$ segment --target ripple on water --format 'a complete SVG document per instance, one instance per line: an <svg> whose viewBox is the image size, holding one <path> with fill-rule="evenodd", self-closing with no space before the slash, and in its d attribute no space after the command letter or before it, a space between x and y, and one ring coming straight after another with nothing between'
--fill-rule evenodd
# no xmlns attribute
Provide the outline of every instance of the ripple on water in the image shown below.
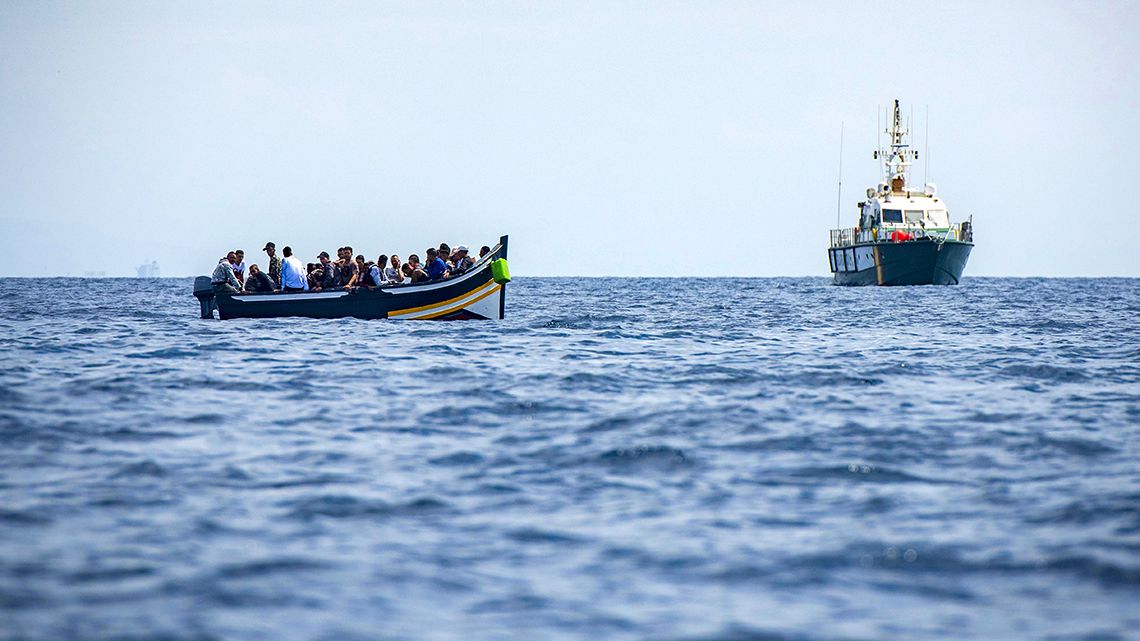
<svg viewBox="0 0 1140 641"><path fill-rule="evenodd" d="M835 288L824 279L521 279L509 284L507 319L493 324L279 320L200 321L190 279L66 279L46 289L5 282L0 331L0 637L34 641L62 639L425 639L746 639L1127 639L1140 624L1135 613L1140 583L1140 474L1135 455L1140 438L1140 327L1126 310L1140 310L1140 280L967 279L955 288Z"/></svg>

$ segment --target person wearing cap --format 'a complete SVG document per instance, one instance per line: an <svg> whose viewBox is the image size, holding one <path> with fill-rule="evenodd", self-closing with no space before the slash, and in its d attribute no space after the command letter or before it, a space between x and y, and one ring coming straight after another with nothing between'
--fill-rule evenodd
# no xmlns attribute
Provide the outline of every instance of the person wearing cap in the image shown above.
<svg viewBox="0 0 1140 641"><path fill-rule="evenodd" d="M215 292L236 292L241 290L241 284L235 276L233 267L237 260L235 252L231 251L225 257L220 260L213 273L211 279L211 283Z"/></svg>
<svg viewBox="0 0 1140 641"><path fill-rule="evenodd" d="M263 249L268 255L268 266L267 270L269 278L273 281L275 288L280 288L281 276L281 259L276 254L275 243L268 241Z"/></svg>
<svg viewBox="0 0 1140 641"><path fill-rule="evenodd" d="M252 264L249 268L249 275L246 279L244 285L245 290L251 292L261 292L270 293L276 290L275 285L266 273L260 270L257 264Z"/></svg>
<svg viewBox="0 0 1140 641"><path fill-rule="evenodd" d="M459 274L464 272L471 268L475 261L469 254L467 246L462 244L457 246L452 256L452 260L454 265L453 274Z"/></svg>
<svg viewBox="0 0 1140 641"><path fill-rule="evenodd" d="M282 275L281 290L284 292L299 292L308 291L309 288L306 276L305 267L293 253L291 247L287 246L282 249L283 256L282 265Z"/></svg>
<svg viewBox="0 0 1140 641"><path fill-rule="evenodd" d="M327 252L323 251L317 256L321 266L322 275L319 281L319 286L315 288L315 292L329 289L334 289L340 286L341 278L341 272L337 264L330 260L330 256Z"/></svg>

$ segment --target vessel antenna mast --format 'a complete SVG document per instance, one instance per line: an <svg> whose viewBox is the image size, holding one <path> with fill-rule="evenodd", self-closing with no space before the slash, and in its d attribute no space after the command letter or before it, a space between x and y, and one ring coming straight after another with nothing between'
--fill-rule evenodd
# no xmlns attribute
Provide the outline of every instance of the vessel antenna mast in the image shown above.
<svg viewBox="0 0 1140 641"><path fill-rule="evenodd" d="M844 126L844 122L841 120L841 134L839 152L839 164L837 196L837 220L836 229L839 229L841 224L840 216L841 204L842 178L843 152Z"/></svg>
<svg viewBox="0 0 1140 641"><path fill-rule="evenodd" d="M929 147L929 103L926 107L925 123L924 166L924 187L929 181L929 160L930 156Z"/></svg>
<svg viewBox="0 0 1140 641"><path fill-rule="evenodd" d="M877 108L876 130L877 134L877 145L875 154L875 158L878 159L882 149L881 141L882 125L881 126L882 111L881 104ZM879 165L880 173L880 182L882 182L884 177L883 165L880 161Z"/></svg>

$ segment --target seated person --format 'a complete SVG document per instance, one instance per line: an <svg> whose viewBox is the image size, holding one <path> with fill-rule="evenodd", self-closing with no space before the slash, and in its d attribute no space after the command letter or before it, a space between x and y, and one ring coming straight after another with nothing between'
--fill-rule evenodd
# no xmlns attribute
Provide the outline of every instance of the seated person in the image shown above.
<svg viewBox="0 0 1140 641"><path fill-rule="evenodd" d="M383 285L382 270L377 267L376 264L370 261L366 261L360 268L360 276L355 287L373 290Z"/></svg>
<svg viewBox="0 0 1140 641"><path fill-rule="evenodd" d="M428 281L430 278L420 264L418 255L413 254L409 256L408 262L404 267L405 273L413 284Z"/></svg>
<svg viewBox="0 0 1140 641"><path fill-rule="evenodd" d="M355 264L358 275L358 281L363 278L367 270L369 263L362 254L355 257Z"/></svg>
<svg viewBox="0 0 1140 641"><path fill-rule="evenodd" d="M261 271L257 264L253 264L249 266L249 272L244 284L245 290L251 292L272 292L276 290L273 281L265 272Z"/></svg>
<svg viewBox="0 0 1140 641"><path fill-rule="evenodd" d="M372 281L374 287L382 287L392 284L387 278L385 269L388 262L388 256L381 254L377 259L375 263L371 262L367 263L368 271L368 280Z"/></svg>
<svg viewBox="0 0 1140 641"><path fill-rule="evenodd" d="M447 278L449 274L446 264L439 256L437 251L433 248L428 248L426 252L427 254L427 262L426 271L430 280L441 280Z"/></svg>
<svg viewBox="0 0 1140 641"><path fill-rule="evenodd" d="M323 271L320 267L319 263L307 263L307 278L310 290L315 290L319 285L321 278L323 278Z"/></svg>
<svg viewBox="0 0 1140 641"><path fill-rule="evenodd" d="M233 267L237 280L244 285L247 269L244 259L245 255L244 250L239 249L234 251L237 261Z"/></svg>
<svg viewBox="0 0 1140 641"><path fill-rule="evenodd" d="M450 246L446 243L441 243L437 251L437 255L444 263L447 268L450 269L454 267L452 262Z"/></svg>
<svg viewBox="0 0 1140 641"><path fill-rule="evenodd" d="M353 259L350 247L344 247L340 255L343 257L334 264L339 268L340 282L340 286L346 290L358 284L360 277L360 269L358 263Z"/></svg>
<svg viewBox="0 0 1140 641"><path fill-rule="evenodd" d="M240 291L241 284L236 277L233 267L237 262L236 253L232 251L220 260L213 273L211 279L212 286L215 292L235 292Z"/></svg>
<svg viewBox="0 0 1140 641"><path fill-rule="evenodd" d="M479 253L479 258L481 259L488 254L491 250L489 246L482 246Z"/></svg>
<svg viewBox="0 0 1140 641"><path fill-rule="evenodd" d="M318 257L320 264L319 269L321 276L317 284L316 291L339 288L342 276L336 263L331 261L327 252L322 251Z"/></svg>
<svg viewBox="0 0 1140 641"><path fill-rule="evenodd" d="M464 272L471 268L475 261L468 253L468 249L466 245L459 245L452 255L452 260L454 265L453 274L459 274Z"/></svg>
<svg viewBox="0 0 1140 641"><path fill-rule="evenodd" d="M390 264L384 268L384 275L386 280L391 284L398 284L403 283L405 279L405 275L401 269L401 264L398 255L392 255L390 259Z"/></svg>

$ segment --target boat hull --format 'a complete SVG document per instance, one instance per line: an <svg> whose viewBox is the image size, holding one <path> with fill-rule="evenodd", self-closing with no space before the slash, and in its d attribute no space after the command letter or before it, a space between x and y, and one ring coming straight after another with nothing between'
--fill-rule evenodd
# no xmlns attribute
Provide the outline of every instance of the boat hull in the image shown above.
<svg viewBox="0 0 1140 641"><path fill-rule="evenodd" d="M506 256L507 237L504 236L494 250L467 272L454 278L425 284L393 286L374 290L362 289L288 293L233 293L219 292L214 294L214 302L220 319L298 317L330 319L334 318L439 320L502 319L505 311L506 283L495 282L490 263Z"/></svg>
<svg viewBox="0 0 1140 641"><path fill-rule="evenodd" d="M835 247L828 250L829 260L834 276L834 284L850 286L876 285L891 286L922 285L951 285L959 283L973 247L973 243L951 240L940 242L931 238L913 241L861 243L846 247Z"/></svg>

